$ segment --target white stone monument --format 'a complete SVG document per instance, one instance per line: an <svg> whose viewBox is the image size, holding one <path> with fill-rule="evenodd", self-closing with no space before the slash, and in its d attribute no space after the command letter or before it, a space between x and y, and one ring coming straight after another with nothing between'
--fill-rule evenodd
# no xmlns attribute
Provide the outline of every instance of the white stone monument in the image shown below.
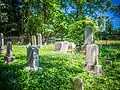
<svg viewBox="0 0 120 90"><path fill-rule="evenodd" d="M1 54L5 54L6 53L4 45L4 38L3 33L0 33L0 52Z"/></svg>
<svg viewBox="0 0 120 90"><path fill-rule="evenodd" d="M87 45L86 48L86 62L85 67L86 71L90 72L91 73L96 74L100 76L102 75L102 69L101 65L98 65L98 49L99 49L97 45L93 44L89 45Z"/></svg>

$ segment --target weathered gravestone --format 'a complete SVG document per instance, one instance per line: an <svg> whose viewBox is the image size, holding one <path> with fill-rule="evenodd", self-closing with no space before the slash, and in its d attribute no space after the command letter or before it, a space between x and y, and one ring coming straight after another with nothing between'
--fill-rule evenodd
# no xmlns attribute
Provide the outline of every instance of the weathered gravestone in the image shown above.
<svg viewBox="0 0 120 90"><path fill-rule="evenodd" d="M36 36L34 35L30 38L32 38L32 43L31 44L36 46Z"/></svg>
<svg viewBox="0 0 120 90"><path fill-rule="evenodd" d="M12 44L9 40L7 43L7 52L5 57L4 58L7 63L12 62L15 58L12 54Z"/></svg>
<svg viewBox="0 0 120 90"><path fill-rule="evenodd" d="M41 48L43 47L42 44L42 36L43 35L39 34L37 36L37 46Z"/></svg>
<svg viewBox="0 0 120 90"><path fill-rule="evenodd" d="M68 41L64 41L62 44L60 51L63 52L67 52L68 50L69 42Z"/></svg>
<svg viewBox="0 0 120 90"><path fill-rule="evenodd" d="M88 72L99 75L100 77L102 74L102 69L101 65L98 65L98 46L94 44L90 44L92 45L87 45L86 48L86 61L85 68Z"/></svg>
<svg viewBox="0 0 120 90"><path fill-rule="evenodd" d="M3 33L0 33L0 52L1 54L5 54L6 53L4 45L4 38Z"/></svg>
<svg viewBox="0 0 120 90"><path fill-rule="evenodd" d="M56 51L60 51L61 47L63 43L61 42L56 42L55 45L55 49Z"/></svg>
<svg viewBox="0 0 120 90"><path fill-rule="evenodd" d="M32 45L28 47L27 50L27 59L28 67L27 67L29 71L36 71L41 69L43 69L39 67L39 52L37 47L33 45Z"/></svg>
<svg viewBox="0 0 120 90"><path fill-rule="evenodd" d="M73 90L84 90L84 87L83 82L81 78L74 77L73 80Z"/></svg>
<svg viewBox="0 0 120 90"><path fill-rule="evenodd" d="M83 48L86 48L86 44L87 45L93 44L93 32L94 30L92 26L88 26L85 28L84 37L84 43Z"/></svg>

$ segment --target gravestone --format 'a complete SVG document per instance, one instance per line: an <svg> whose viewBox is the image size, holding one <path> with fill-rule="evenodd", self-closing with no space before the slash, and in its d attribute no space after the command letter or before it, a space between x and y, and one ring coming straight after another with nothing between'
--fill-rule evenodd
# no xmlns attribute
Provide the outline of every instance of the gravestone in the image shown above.
<svg viewBox="0 0 120 90"><path fill-rule="evenodd" d="M69 42L68 41L64 41L62 44L60 51L61 52L67 52L68 50Z"/></svg>
<svg viewBox="0 0 120 90"><path fill-rule="evenodd" d="M5 57L4 58L7 63L12 62L15 58L12 54L12 44L9 40L7 43L7 52Z"/></svg>
<svg viewBox="0 0 120 90"><path fill-rule="evenodd" d="M88 26L85 28L84 37L84 43L83 47L86 48L86 44L87 45L93 44L93 32L94 30L92 26Z"/></svg>
<svg viewBox="0 0 120 90"><path fill-rule="evenodd" d="M88 72L99 75L100 77L102 74L102 69L101 65L98 65L98 46L94 44L90 44L92 45L87 45L86 48L86 61L85 68Z"/></svg>
<svg viewBox="0 0 120 90"><path fill-rule="evenodd" d="M55 45L55 49L56 51L60 51L62 44L62 42L56 42Z"/></svg>
<svg viewBox="0 0 120 90"><path fill-rule="evenodd" d="M34 35L30 38L32 38L32 45L35 45L36 47L36 36Z"/></svg>
<svg viewBox="0 0 120 90"><path fill-rule="evenodd" d="M81 78L74 77L73 80L73 90L84 90L83 82Z"/></svg>
<svg viewBox="0 0 120 90"><path fill-rule="evenodd" d="M4 45L4 38L3 33L0 33L0 52L1 54L5 54L6 53Z"/></svg>
<svg viewBox="0 0 120 90"><path fill-rule="evenodd" d="M41 48L43 47L42 44L42 36L43 35L39 34L37 36L37 46Z"/></svg>
<svg viewBox="0 0 120 90"><path fill-rule="evenodd" d="M37 47L33 45L32 45L28 47L27 50L27 59L28 67L27 67L29 71L36 71L41 69L43 69L39 67L39 52Z"/></svg>

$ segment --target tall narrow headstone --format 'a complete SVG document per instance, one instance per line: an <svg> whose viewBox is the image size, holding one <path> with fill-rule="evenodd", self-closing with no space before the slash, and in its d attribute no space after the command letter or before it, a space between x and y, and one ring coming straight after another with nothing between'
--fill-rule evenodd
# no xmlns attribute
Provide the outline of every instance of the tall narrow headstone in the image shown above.
<svg viewBox="0 0 120 90"><path fill-rule="evenodd" d="M0 52L1 54L5 54L6 50L5 52L4 42L4 38L3 33L0 33Z"/></svg>
<svg viewBox="0 0 120 90"><path fill-rule="evenodd" d="M14 59L15 58L12 54L12 44L9 40L7 43L7 52L5 57L4 58L7 63L12 62Z"/></svg>
<svg viewBox="0 0 120 90"><path fill-rule="evenodd" d="M35 45L36 47L36 36L34 34L32 37L32 45Z"/></svg>
<svg viewBox="0 0 120 90"><path fill-rule="evenodd" d="M102 69L101 65L98 65L98 46L94 44L90 44L92 45L87 45L86 48L86 60L85 69L89 72L96 74L100 76L102 75Z"/></svg>
<svg viewBox="0 0 120 90"><path fill-rule="evenodd" d="M73 80L73 90L84 90L83 82L81 78L74 77Z"/></svg>
<svg viewBox="0 0 120 90"><path fill-rule="evenodd" d="M40 69L43 69L39 67L39 52L37 47L33 45L31 47L30 45L27 49L27 59L28 67L27 67L29 71L36 71Z"/></svg>
<svg viewBox="0 0 120 90"><path fill-rule="evenodd" d="M42 36L43 35L39 34L37 36L37 46L41 48L43 47L42 44Z"/></svg>
<svg viewBox="0 0 120 90"><path fill-rule="evenodd" d="M94 30L92 26L88 26L85 28L84 37L84 43L83 47L87 48L86 47L86 45L88 45L93 44L93 32Z"/></svg>

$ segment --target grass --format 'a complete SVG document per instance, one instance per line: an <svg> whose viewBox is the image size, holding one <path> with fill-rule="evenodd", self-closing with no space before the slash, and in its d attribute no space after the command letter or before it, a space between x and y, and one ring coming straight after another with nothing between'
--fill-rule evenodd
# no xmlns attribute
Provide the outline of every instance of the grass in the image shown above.
<svg viewBox="0 0 120 90"><path fill-rule="evenodd" d="M85 56L77 52L75 53L69 53L71 52L65 53L61 53L53 50L55 49L54 45L50 44L52 45L46 45L44 48L40 49L39 48L40 65L43 69L43 71L31 72L26 71L25 66L27 66L26 53L26 47L24 47L20 45L13 45L13 53L16 58L16 60L12 63L8 65L4 64L3 60L3 56L0 57L0 86L1 90L72 90L72 78L74 77L78 77L83 79L84 83L84 89L87 90L119 90L120 88L120 46L118 45L113 45L115 46L109 45L105 45L101 47L100 48L99 58L99 62L102 66L104 74L102 77L94 76L88 74L90 73L85 72L83 66L83 65L85 62ZM108 58L110 60L114 63L111 65L106 65L105 62Z"/></svg>
<svg viewBox="0 0 120 90"><path fill-rule="evenodd" d="M110 44L120 44L120 40L96 40L95 43L98 44L105 44L103 45Z"/></svg>

